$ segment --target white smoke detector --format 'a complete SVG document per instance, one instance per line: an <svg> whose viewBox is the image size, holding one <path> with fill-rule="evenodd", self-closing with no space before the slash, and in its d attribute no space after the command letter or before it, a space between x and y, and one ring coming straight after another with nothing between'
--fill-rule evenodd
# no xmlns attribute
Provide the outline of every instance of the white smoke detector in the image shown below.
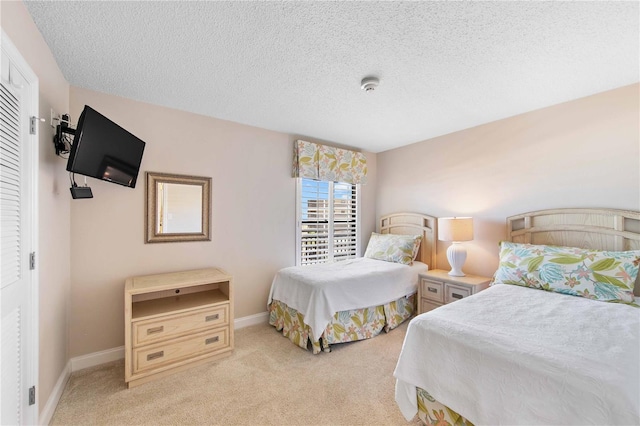
<svg viewBox="0 0 640 426"><path fill-rule="evenodd" d="M378 86L380 82L378 78L370 76L371 77L365 77L361 82L361 89L365 91L366 92L371 92L375 90Z"/></svg>

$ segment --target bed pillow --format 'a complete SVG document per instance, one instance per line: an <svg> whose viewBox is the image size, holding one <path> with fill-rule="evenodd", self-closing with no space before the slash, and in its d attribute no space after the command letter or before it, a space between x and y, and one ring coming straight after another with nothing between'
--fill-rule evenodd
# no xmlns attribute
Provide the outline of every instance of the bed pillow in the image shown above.
<svg viewBox="0 0 640 426"><path fill-rule="evenodd" d="M373 232L369 241L364 257L397 263L411 265L417 254L422 240L422 235L416 235L380 234Z"/></svg>
<svg viewBox="0 0 640 426"><path fill-rule="evenodd" d="M500 252L500 265L494 276L494 283L513 284L567 294L602 301L630 303L634 302L633 289L640 264L640 250L619 252L591 250L569 247L563 247L502 242Z"/></svg>

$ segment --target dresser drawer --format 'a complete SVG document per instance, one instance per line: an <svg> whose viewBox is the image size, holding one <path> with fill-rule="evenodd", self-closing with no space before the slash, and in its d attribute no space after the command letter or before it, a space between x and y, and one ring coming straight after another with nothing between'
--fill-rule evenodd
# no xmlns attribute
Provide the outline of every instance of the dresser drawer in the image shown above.
<svg viewBox="0 0 640 426"><path fill-rule="evenodd" d="M422 297L436 302L444 303L443 287L444 287L443 283L439 282L422 279L421 282Z"/></svg>
<svg viewBox="0 0 640 426"><path fill-rule="evenodd" d="M162 341L182 334L205 329L223 326L229 324L229 305L225 304L220 306L211 307L183 314L172 315L146 320L132 322L133 347Z"/></svg>
<svg viewBox="0 0 640 426"><path fill-rule="evenodd" d="M430 311L439 307L443 305L436 303L430 301L423 298L420 302L421 306L419 311L420 313L424 313Z"/></svg>
<svg viewBox="0 0 640 426"><path fill-rule="evenodd" d="M147 346L141 348L133 349L133 373L141 372L147 369L159 367L164 364L168 364L202 354L222 349L229 346L229 327L225 327L218 329L205 331L186 338L173 340L164 344L159 344Z"/></svg>
<svg viewBox="0 0 640 426"><path fill-rule="evenodd" d="M447 283L445 292L446 294L446 299L445 303L449 303L454 301L459 300L470 295L471 295L471 290L465 287L448 284Z"/></svg>

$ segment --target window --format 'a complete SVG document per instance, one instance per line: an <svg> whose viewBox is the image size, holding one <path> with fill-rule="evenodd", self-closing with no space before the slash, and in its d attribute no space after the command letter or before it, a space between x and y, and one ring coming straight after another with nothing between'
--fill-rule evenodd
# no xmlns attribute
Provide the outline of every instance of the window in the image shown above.
<svg viewBox="0 0 640 426"><path fill-rule="evenodd" d="M346 183L320 181L306 178L298 178L297 189L297 265L307 265L325 263L343 260L356 257L358 252L359 216L359 194L358 185Z"/></svg>

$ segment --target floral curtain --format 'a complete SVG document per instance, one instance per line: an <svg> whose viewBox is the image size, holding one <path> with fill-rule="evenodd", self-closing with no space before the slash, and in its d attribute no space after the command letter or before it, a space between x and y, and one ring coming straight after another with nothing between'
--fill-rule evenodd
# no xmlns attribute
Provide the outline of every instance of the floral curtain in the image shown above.
<svg viewBox="0 0 640 426"><path fill-rule="evenodd" d="M354 184L365 184L367 171L366 158L362 153L344 149L332 147L300 140L296 140L294 147L294 165L293 176L315 179L324 181L343 182Z"/></svg>
<svg viewBox="0 0 640 426"><path fill-rule="evenodd" d="M301 140L296 140L294 146L294 154L293 177L299 177L319 180L319 175L318 161L319 159L319 144L314 143Z"/></svg>

